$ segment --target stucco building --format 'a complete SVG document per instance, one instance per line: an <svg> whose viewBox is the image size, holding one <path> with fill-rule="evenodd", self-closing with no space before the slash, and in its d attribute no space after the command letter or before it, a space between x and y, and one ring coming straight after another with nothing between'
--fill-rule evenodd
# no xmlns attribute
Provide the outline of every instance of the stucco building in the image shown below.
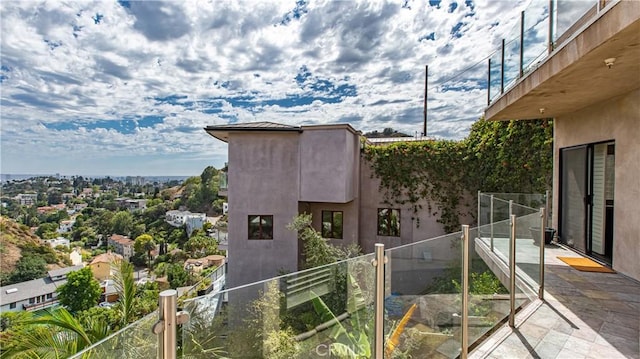
<svg viewBox="0 0 640 359"><path fill-rule="evenodd" d="M361 152L363 136L348 124L305 126L292 126L266 122L208 126L205 130L214 137L228 143L228 184L227 192L229 207L228 218L228 271L227 284L231 287L276 276L280 271L298 271L301 248L296 233L286 228L296 215L303 213L312 214L314 228L336 245L358 244L365 253L373 252L375 243L383 243L389 248L444 234L442 227L428 211L416 214L407 206L385 204L384 197L379 188L380 181L374 177Z"/></svg>
<svg viewBox="0 0 640 359"><path fill-rule="evenodd" d="M528 119L546 117L554 119L553 225L558 230L559 238L564 243L630 277L640 281L640 225L637 217L640 212L640 1L602 1L597 4L586 2L580 5L589 7L573 26L557 36L558 42L551 44L549 55L534 68L521 77L486 109L485 116L487 120Z"/></svg>

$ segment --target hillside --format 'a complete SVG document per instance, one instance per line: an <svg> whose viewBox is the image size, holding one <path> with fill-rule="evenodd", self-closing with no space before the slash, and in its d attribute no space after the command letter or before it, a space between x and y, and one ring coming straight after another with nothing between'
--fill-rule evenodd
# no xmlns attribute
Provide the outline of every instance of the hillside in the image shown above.
<svg viewBox="0 0 640 359"><path fill-rule="evenodd" d="M2 259L0 261L0 273L10 273L15 269L15 265L21 257L21 251L20 247L29 244L40 246L43 244L40 238L30 233L30 230L24 226L22 226L11 219L0 216L0 254Z"/></svg>

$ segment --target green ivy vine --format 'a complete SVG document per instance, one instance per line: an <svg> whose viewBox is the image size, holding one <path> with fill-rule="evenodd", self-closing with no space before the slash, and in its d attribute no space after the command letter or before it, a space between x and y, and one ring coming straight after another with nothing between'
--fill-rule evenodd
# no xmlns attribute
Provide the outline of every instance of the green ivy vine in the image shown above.
<svg viewBox="0 0 640 359"><path fill-rule="evenodd" d="M373 170L373 175L381 180L380 187L386 204L410 205L415 215L423 209L421 203L426 203L428 212L437 215L446 232L459 231L461 214L476 215L472 209L467 213L459 212L464 208L474 208L466 199L475 198L478 190L486 192L512 192L539 193L551 188L553 161L553 122L547 119L524 121L477 121L472 127L468 137L460 141L444 140L432 140L416 142L401 142L380 146L365 146L364 156Z"/></svg>

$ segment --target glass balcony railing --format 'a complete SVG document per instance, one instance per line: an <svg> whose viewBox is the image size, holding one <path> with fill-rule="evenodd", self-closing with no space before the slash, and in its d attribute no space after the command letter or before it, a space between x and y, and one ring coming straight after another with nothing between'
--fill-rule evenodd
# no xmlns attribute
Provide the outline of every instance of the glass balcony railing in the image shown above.
<svg viewBox="0 0 640 359"><path fill-rule="evenodd" d="M603 9L615 1L589 0L533 0L522 13L520 22L508 33L503 38L502 46L489 56L488 90L488 106L526 74L535 69L542 60L554 49L560 47Z"/></svg>
<svg viewBox="0 0 640 359"><path fill-rule="evenodd" d="M461 350L462 276L462 244L461 231L444 236L386 250L387 261L385 288L385 357L431 357L454 358L458 356Z"/></svg>
<svg viewBox="0 0 640 359"><path fill-rule="evenodd" d="M184 326L182 335L183 355L190 358L206 357L259 358L265 357L318 358L334 355L353 357L370 357L373 349L373 314L374 268L371 263L374 254L370 254L329 265L295 273L185 301L184 310L189 313L189 322Z"/></svg>
<svg viewBox="0 0 640 359"><path fill-rule="evenodd" d="M511 321L516 310L528 303L541 293L544 255L539 239L543 211L498 197L539 199L545 197L516 194L487 194L479 193L478 227L447 235L388 249L379 244L375 253L230 289L217 288L209 294L184 300L182 312L177 312L176 301L166 302L167 294L176 295L174 290L161 293L162 314L154 313L116 333L74 357L127 358L146 358L156 356L163 358L252 358L275 357L298 358L372 358L378 353L386 358L411 357L430 357L451 358L462 357L496 328L507 320ZM167 312L177 316L166 318Z"/></svg>
<svg viewBox="0 0 640 359"><path fill-rule="evenodd" d="M227 191L228 189L228 173L226 172L221 172L223 171L219 172L219 191Z"/></svg>
<svg viewBox="0 0 640 359"><path fill-rule="evenodd" d="M155 357L158 349L159 341L159 337L152 332L152 328L158 319L158 313L154 312L115 333L101 341L71 357L72 358L92 358L115 359L129 358L130 359L143 359Z"/></svg>

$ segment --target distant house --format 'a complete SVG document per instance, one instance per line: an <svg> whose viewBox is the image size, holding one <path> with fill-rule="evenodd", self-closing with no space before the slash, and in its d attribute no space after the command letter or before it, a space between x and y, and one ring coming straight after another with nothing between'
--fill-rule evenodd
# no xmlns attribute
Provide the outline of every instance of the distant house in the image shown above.
<svg viewBox="0 0 640 359"><path fill-rule="evenodd" d="M51 213L66 209L66 205L64 204L56 204L48 206L37 207L37 210L38 214L44 214Z"/></svg>
<svg viewBox="0 0 640 359"><path fill-rule="evenodd" d="M65 201L71 200L71 199L75 198L75 194L73 193L63 193L61 196L62 200Z"/></svg>
<svg viewBox="0 0 640 359"><path fill-rule="evenodd" d="M91 188L83 188L81 192L78 196L80 198L92 198L93 196L93 189Z"/></svg>
<svg viewBox="0 0 640 359"><path fill-rule="evenodd" d="M81 211L89 205L86 203L78 203L73 205L73 209L77 212Z"/></svg>
<svg viewBox="0 0 640 359"><path fill-rule="evenodd" d="M128 210L132 212L146 209L146 202L148 202L144 199L130 199L126 200L125 205Z"/></svg>
<svg viewBox="0 0 640 359"><path fill-rule="evenodd" d="M56 305L58 301L56 292L57 288L66 283L66 278L68 273L81 269L82 265L70 267L49 271L47 277L0 287L0 312L32 311L47 308Z"/></svg>
<svg viewBox="0 0 640 359"><path fill-rule="evenodd" d="M66 233L71 232L76 221L72 219L70 220L64 220L60 222L59 227L57 231L59 233Z"/></svg>
<svg viewBox="0 0 640 359"><path fill-rule="evenodd" d="M190 236L193 231L197 229L201 229L206 221L206 213L194 213L187 211L172 210L166 212L165 216L165 220L171 225L177 227L185 225L188 236Z"/></svg>
<svg viewBox="0 0 640 359"><path fill-rule="evenodd" d="M70 245L70 240L66 238L62 237L58 237L55 239L44 240L45 244L46 242L50 247L54 248L61 245L67 247L67 249Z"/></svg>
<svg viewBox="0 0 640 359"><path fill-rule="evenodd" d="M108 251L108 252L97 256L93 259L89 265L95 278L101 281L109 279L112 275L112 264L120 260L123 260L123 256L119 254Z"/></svg>
<svg viewBox="0 0 640 359"><path fill-rule="evenodd" d="M22 194L18 194L15 198L20 204L20 205L27 206L32 206L36 204L37 200L37 193L26 193Z"/></svg>
<svg viewBox="0 0 640 359"><path fill-rule="evenodd" d="M82 255L79 248L74 248L69 255L69 257L73 265L80 265L83 263L82 256Z"/></svg>
<svg viewBox="0 0 640 359"><path fill-rule="evenodd" d="M124 259L128 261L133 256L134 252L134 241L129 238L125 236L115 234L108 238L108 245L113 247L116 254L122 255Z"/></svg>

